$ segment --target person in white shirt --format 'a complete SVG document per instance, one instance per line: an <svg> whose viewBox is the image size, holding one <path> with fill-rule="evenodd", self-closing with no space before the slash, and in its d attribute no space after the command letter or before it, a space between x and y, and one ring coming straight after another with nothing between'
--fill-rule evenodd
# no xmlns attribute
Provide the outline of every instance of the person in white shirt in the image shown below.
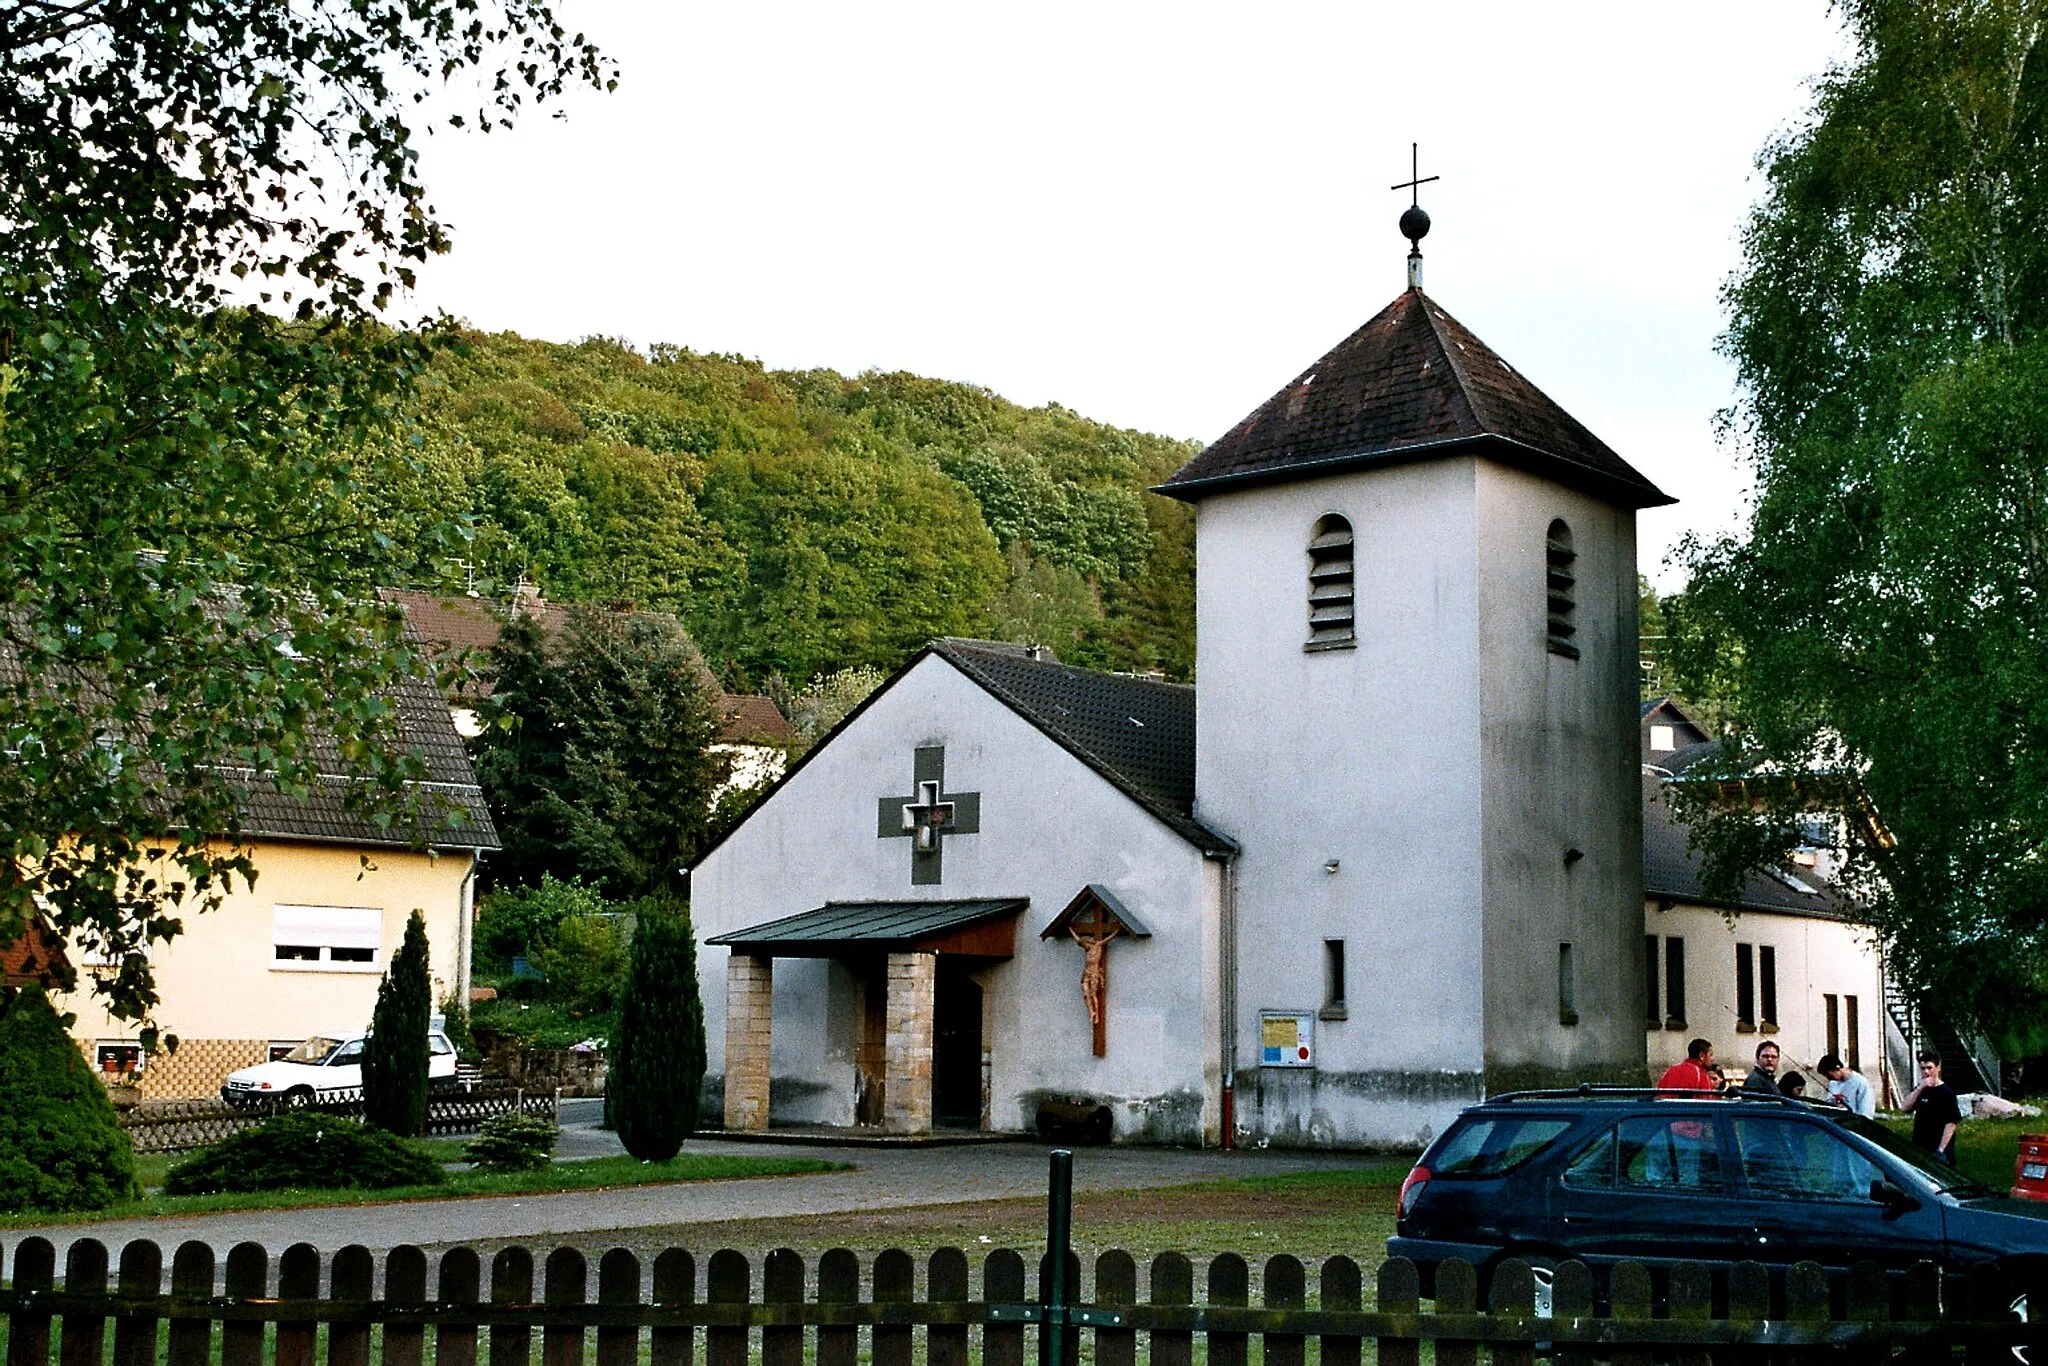
<svg viewBox="0 0 2048 1366"><path fill-rule="evenodd" d="M1827 1055L1819 1060L1817 1070L1828 1079L1827 1095L1830 1102L1840 1105L1865 1118L1874 1118L1876 1108L1874 1091L1869 1081L1859 1073L1851 1070L1835 1055Z"/></svg>

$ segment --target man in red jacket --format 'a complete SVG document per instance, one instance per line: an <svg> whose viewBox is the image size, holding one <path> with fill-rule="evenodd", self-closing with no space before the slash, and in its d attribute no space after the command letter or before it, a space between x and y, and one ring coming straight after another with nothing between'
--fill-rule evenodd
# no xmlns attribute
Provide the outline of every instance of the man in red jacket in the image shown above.
<svg viewBox="0 0 2048 1366"><path fill-rule="evenodd" d="M1721 1090L1722 1080L1713 1070L1713 1045L1705 1038L1695 1038L1688 1044L1688 1058L1664 1071L1657 1084L1659 1089L1707 1091L1711 1092Z"/></svg>

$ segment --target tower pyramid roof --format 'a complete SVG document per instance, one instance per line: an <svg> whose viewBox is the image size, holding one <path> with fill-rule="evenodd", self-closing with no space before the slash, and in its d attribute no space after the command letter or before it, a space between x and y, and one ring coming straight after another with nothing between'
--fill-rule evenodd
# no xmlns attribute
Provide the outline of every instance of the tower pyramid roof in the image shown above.
<svg viewBox="0 0 2048 1366"><path fill-rule="evenodd" d="M1470 453L1526 469L1626 507L1641 508L1675 502L1419 289L1409 289L1168 479L1157 491L1191 502L1222 489L1303 479L1353 469Z"/></svg>

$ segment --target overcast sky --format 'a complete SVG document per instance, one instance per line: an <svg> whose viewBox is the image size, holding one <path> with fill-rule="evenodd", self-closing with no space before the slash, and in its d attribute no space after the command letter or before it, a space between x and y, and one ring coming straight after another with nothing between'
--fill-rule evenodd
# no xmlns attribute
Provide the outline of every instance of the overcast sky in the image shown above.
<svg viewBox="0 0 2048 1366"><path fill-rule="evenodd" d="M418 302L493 328L565 342L595 333L757 357L773 368L898 369L980 384L1025 405L1056 401L1092 418L1178 437L1213 440L1401 290L1406 244L1396 230L1411 141L1419 141L1433 230L1425 243L1428 292L1681 503L1642 516L1642 569L1667 588L1683 581L1660 562L1682 532L1736 527L1745 479L1712 430L1733 378L1712 349L1759 147L1803 117L1812 79L1846 50L1822 0L1724 0L1712 5L1600 3L1121 4L679 3L662 0L563 0L562 12L620 61L620 89L568 101L564 118L530 118L511 135L433 137L424 157L428 186L456 233L456 252L427 269Z"/></svg>

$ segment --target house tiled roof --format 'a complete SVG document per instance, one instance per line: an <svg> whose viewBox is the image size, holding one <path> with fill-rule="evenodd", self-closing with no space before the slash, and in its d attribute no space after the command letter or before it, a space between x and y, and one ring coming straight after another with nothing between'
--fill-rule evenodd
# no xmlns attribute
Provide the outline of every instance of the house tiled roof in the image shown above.
<svg viewBox="0 0 2048 1366"><path fill-rule="evenodd" d="M1195 689L1188 686L1061 665L1049 652L999 643L946 638L929 647L1190 842L1209 853L1229 852L1237 846L1192 816L1195 791Z"/></svg>
<svg viewBox="0 0 2048 1366"><path fill-rule="evenodd" d="M481 597L446 596L421 590L387 589L382 596L404 606L437 668L456 659L482 671L512 610L505 602ZM773 701L765 696L721 693L719 739L721 743L786 747L794 741L794 732ZM552 639L567 628L569 609L535 595L519 599L518 612L536 616L544 633ZM450 700L465 705L490 695L493 686L487 675L469 678Z"/></svg>
<svg viewBox="0 0 2048 1366"><path fill-rule="evenodd" d="M1306 478L1354 468L1473 453L1535 472L1629 508L1656 506L1674 502L1419 289L1405 292L1167 480L1157 491L1190 501L1220 489Z"/></svg>
<svg viewBox="0 0 2048 1366"><path fill-rule="evenodd" d="M1837 920L1855 920L1853 908L1836 890L1820 883L1812 874L1794 866L1784 878L1761 872L1749 874L1733 901L1708 897L1703 884L1701 858L1689 848L1687 830L1677 822L1667 803L1662 782L1653 775L1643 775L1644 889L1647 897L1710 905L1729 905L1738 910L1797 914ZM1802 890L1786 879L1796 879L1806 887Z"/></svg>
<svg viewBox="0 0 2048 1366"><path fill-rule="evenodd" d="M18 987L60 979L68 963L62 940L40 919L31 919L23 933L11 943L0 944L0 987Z"/></svg>
<svg viewBox="0 0 2048 1366"><path fill-rule="evenodd" d="M786 747L795 741L795 732L772 699L763 695L727 694L723 697L718 741L728 744Z"/></svg>

